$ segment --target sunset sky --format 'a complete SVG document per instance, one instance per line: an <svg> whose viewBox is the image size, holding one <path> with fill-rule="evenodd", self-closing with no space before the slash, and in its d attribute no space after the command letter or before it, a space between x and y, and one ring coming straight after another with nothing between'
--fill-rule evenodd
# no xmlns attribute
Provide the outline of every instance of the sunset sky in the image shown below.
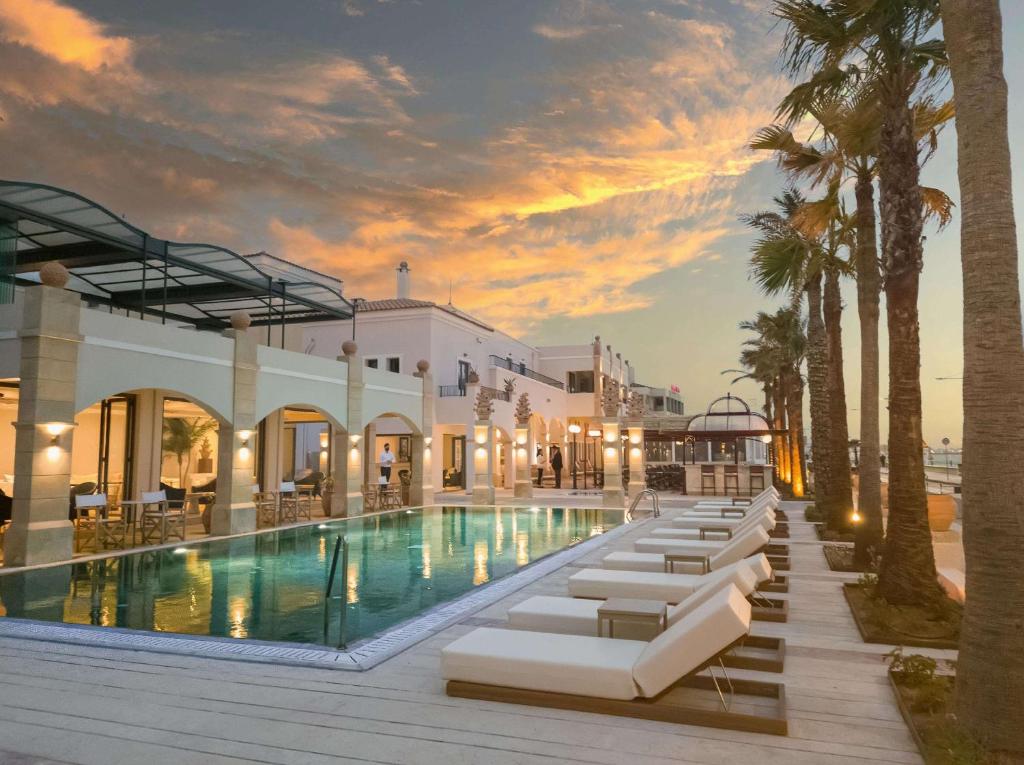
<svg viewBox="0 0 1024 765"><path fill-rule="evenodd" d="M639 367L643 383L680 386L691 414L728 389L741 338L737 322L773 305L747 279L748 232L736 221L739 214L769 207L782 182L771 160L743 148L754 130L767 123L787 84L778 67L779 36L762 0L572 0L330 0L175 2L148 0L0 0L0 177L56 184L92 197L158 237L216 242L243 252L264 250L341 277L351 298L391 296L397 262L411 262L415 297L446 301L451 282L455 304L535 343L587 342L597 333ZM925 439L935 447L944 435L960 444L960 381L938 382L935 377L962 375L958 218L945 232L928 231L921 303ZM1024 8L1003 2L1013 137L1024 135ZM857 435L859 354L853 288L848 285L845 343L851 435ZM948 129L924 179L957 197L954 130ZM732 390L760 405L755 387L741 383ZM1014 144L1016 177L1021 179L1023 146ZM1024 212L1018 183L1018 220Z"/></svg>

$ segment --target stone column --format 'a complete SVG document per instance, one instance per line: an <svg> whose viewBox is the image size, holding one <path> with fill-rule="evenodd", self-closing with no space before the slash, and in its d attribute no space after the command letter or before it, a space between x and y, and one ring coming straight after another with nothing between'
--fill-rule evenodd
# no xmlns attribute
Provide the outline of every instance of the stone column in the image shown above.
<svg viewBox="0 0 1024 765"><path fill-rule="evenodd" d="M347 417L348 443L345 450L347 455L346 462L347 467L343 480L340 475L336 481L335 492L345 497L345 509L348 516L363 514L362 486L364 482L364 464L360 442L364 434L363 412L364 368L362 359L357 352L358 348L354 341L345 341L342 346L344 356L338 359L347 362Z"/></svg>
<svg viewBox="0 0 1024 765"><path fill-rule="evenodd" d="M260 457L263 461L263 484L260 488L264 491L278 491L282 477L282 453L284 414L282 408L269 413L263 422L264 434L264 454Z"/></svg>
<svg viewBox="0 0 1024 765"><path fill-rule="evenodd" d="M622 486L621 459L620 420L616 418L606 418L602 419L603 437L602 442L604 469L603 506L607 507L620 508L624 507L625 501L625 496Z"/></svg>
<svg viewBox="0 0 1024 765"><path fill-rule="evenodd" d="M33 565L72 558L73 526L69 521L69 492L75 408L80 318L80 296L64 290L69 275L62 265L54 262L45 264L40 272L42 285L25 290L23 327L19 334L21 348L18 414L15 424L15 454L12 522L5 536L4 563L6 567Z"/></svg>
<svg viewBox="0 0 1024 765"><path fill-rule="evenodd" d="M474 424L473 441L472 448L474 467L474 477L472 499L474 504L494 505L495 501L495 490L493 480L493 471L494 439L495 429L492 421L477 419Z"/></svg>
<svg viewBox="0 0 1024 765"><path fill-rule="evenodd" d="M515 476L514 497L533 498L533 487L531 471L531 456L534 452L534 440L532 432L528 424L517 424L515 431L514 455L515 463Z"/></svg>
<svg viewBox="0 0 1024 765"><path fill-rule="evenodd" d="M231 330L225 331L224 335L234 340L234 367L232 423L220 423L218 435L219 442L216 498L211 515L211 533L215 535L229 535L249 532L256 530L256 513L252 497L254 477L256 383L258 371L256 339L246 332L252 321L247 314L241 312L231 315Z"/></svg>
<svg viewBox="0 0 1024 765"><path fill-rule="evenodd" d="M410 505L421 506L433 503L434 488L432 482L433 471L432 462L433 406L434 408L433 379L429 371L429 361L419 360L416 375L422 379L422 410L420 428L420 434L413 434L411 441L412 462L411 468Z"/></svg>
<svg viewBox="0 0 1024 765"><path fill-rule="evenodd" d="M638 424L631 424L628 428L628 441L630 476L628 487L629 498L634 498L641 492L646 489L646 477L644 430L642 422Z"/></svg>

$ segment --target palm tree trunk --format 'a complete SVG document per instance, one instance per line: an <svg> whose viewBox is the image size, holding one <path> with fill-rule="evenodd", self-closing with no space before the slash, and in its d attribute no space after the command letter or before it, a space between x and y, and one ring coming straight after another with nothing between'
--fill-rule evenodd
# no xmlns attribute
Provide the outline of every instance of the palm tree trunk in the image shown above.
<svg viewBox="0 0 1024 765"><path fill-rule="evenodd" d="M775 432L773 436L773 446L777 461L776 469L779 480L785 484L792 485L793 480L792 475L791 456L783 434L786 429L786 422L787 410L786 405L787 391L785 378L781 374L776 379L773 389L774 400L772 426Z"/></svg>
<svg viewBox="0 0 1024 765"><path fill-rule="evenodd" d="M874 206L874 188L871 170L866 166L858 173L856 187L856 219L857 239L855 258L857 277L857 295L861 345L860 444L858 509L862 519L855 536L855 563L863 567L869 563L873 552L877 554L881 550L883 525L882 520L880 477L879 347L878 332L880 310L880 291L881 285L876 246L876 222Z"/></svg>
<svg viewBox="0 0 1024 765"><path fill-rule="evenodd" d="M809 279L806 287L809 317L807 331L807 360L812 438L812 457L814 469L814 492L816 508L829 518L833 501L831 477L831 458L830 409L828 394L827 348L821 306L821 278L820 274Z"/></svg>
<svg viewBox="0 0 1024 765"><path fill-rule="evenodd" d="M998 0L942 0L942 13L955 93L959 176L962 204L961 246L964 293L964 404L963 523L967 590L956 679L956 708L958 717L972 735L997 754L998 763L1024 762L1024 662L1021 637L1024 606L1024 492L1017 455L1007 445L1007 437L1024 432L1024 366L1017 242L1013 206L1007 120L1007 86L1003 75L1002 28Z"/></svg>
<svg viewBox="0 0 1024 765"><path fill-rule="evenodd" d="M828 518L828 528L845 531L852 527L852 489L849 453L849 438L843 362L841 318L842 306L838 270L830 269L826 272L823 302L823 314L827 337L831 449L833 462L831 466L832 484L834 491L834 503Z"/></svg>
<svg viewBox="0 0 1024 765"><path fill-rule="evenodd" d="M922 230L922 203L919 185L918 151L913 128L913 115L902 94L886 94L881 138L880 173L882 233L889 340L889 512L885 547L879 573L878 592L892 605L922 604L932 602L939 593L928 519L923 454L918 303L919 277L923 261Z"/></svg>
<svg viewBox="0 0 1024 765"><path fill-rule="evenodd" d="M794 498L801 498L805 495L806 477L803 456L803 383L798 369L787 374L786 403L788 422L790 453L791 485Z"/></svg>

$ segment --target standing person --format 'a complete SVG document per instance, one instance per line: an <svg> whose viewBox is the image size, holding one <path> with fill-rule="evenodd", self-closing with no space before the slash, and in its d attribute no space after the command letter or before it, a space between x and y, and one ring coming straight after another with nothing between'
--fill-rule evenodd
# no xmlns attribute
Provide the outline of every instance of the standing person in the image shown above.
<svg viewBox="0 0 1024 765"><path fill-rule="evenodd" d="M386 483L390 482L392 466L395 461L395 455L390 449L390 443L385 443L383 451L380 456L379 460L380 466L380 475L384 478Z"/></svg>
<svg viewBox="0 0 1024 765"><path fill-rule="evenodd" d="M561 474L563 466L563 459L558 445L554 445L552 448L552 453L550 462L554 477L555 486L556 490L561 488Z"/></svg>
<svg viewBox="0 0 1024 765"><path fill-rule="evenodd" d="M546 459L544 455L542 447L538 447L536 454L536 461L538 473L537 478L537 485L538 487L542 486L543 475L546 463Z"/></svg>

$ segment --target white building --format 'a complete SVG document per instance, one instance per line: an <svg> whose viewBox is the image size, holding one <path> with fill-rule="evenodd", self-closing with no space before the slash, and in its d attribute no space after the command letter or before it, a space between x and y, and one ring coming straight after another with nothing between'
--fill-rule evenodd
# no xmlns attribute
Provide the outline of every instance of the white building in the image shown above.
<svg viewBox="0 0 1024 765"><path fill-rule="evenodd" d="M604 463L592 425L601 419L603 382L611 378L618 383L622 402L635 379L635 369L609 346L596 342L575 345L534 347L451 305L411 298L411 271L404 261L398 268L395 298L358 302L354 333L351 321L328 321L295 328L302 333L290 341L312 354L330 355L343 338L354 337L366 366L403 374L420 358L428 360L435 382L432 439L435 453L432 481L435 488L457 491L470 489L475 481L473 459L467 459L467 437L471 443L475 413L470 381L474 372L482 389L493 396L496 440L492 462L494 486L512 488L516 470L511 456L516 424L514 414L518 398L526 393L533 413L530 422L531 438L548 462L556 444L563 453L563 487L571 483L575 437L577 484L591 486ZM683 410L678 392L643 387L638 390L661 410ZM401 423L378 423L376 434L377 451L402 431ZM556 480L549 469L544 476L549 486ZM535 466L538 456L534 449L529 461ZM579 425L579 432L573 435L569 425ZM652 405L651 417L658 414Z"/></svg>

